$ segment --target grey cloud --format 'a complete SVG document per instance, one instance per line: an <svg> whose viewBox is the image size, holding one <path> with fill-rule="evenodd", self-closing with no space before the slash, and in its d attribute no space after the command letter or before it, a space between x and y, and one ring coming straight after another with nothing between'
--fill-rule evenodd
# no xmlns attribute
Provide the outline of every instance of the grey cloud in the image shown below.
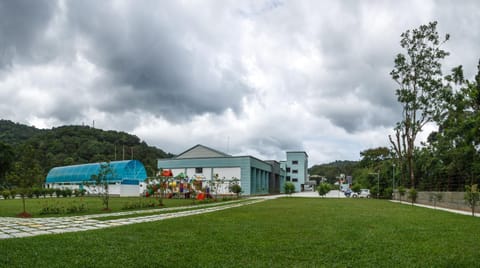
<svg viewBox="0 0 480 268"><path fill-rule="evenodd" d="M0 1L0 69L11 66L13 62L44 62L55 55L46 48L42 48L42 44L45 32L56 9L56 2L47 0L30 1L26 0L21 0L17 1Z"/></svg>
<svg viewBox="0 0 480 268"><path fill-rule="evenodd" d="M144 109L172 120L185 120L192 115L206 113L220 113L228 108L239 112L242 96L251 90L242 81L243 70L240 64L234 64L232 69L221 68L215 65L215 49L218 44L203 39L202 33L194 33L193 49L188 47L189 26L188 21L180 7L170 6L168 12L160 10L163 6L135 8L133 5L127 17L104 3L97 7L98 2L83 2L70 2L69 13L71 20L71 28L76 29L78 34L88 41L90 46L86 52L90 60L109 71L111 75L111 98L102 105L103 109L116 112L122 109ZM135 92L123 95L124 91L116 89L125 86L133 88ZM202 22L206 24L214 24L214 20Z"/></svg>

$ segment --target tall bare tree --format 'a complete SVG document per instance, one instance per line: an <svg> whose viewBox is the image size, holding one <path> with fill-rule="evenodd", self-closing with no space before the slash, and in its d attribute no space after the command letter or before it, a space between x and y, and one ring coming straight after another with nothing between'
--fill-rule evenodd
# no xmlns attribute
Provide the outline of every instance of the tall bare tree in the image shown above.
<svg viewBox="0 0 480 268"><path fill-rule="evenodd" d="M415 187L414 161L415 141L417 136L422 130L425 125L433 120L441 110L442 97L446 89L442 75L441 62L449 53L441 49L441 45L449 39L448 33L442 41L436 29L438 22L430 22L428 25L421 25L418 29L408 30L401 35L401 46L406 52L405 54L401 53L396 56L394 69L389 73L393 79L398 85L396 92L397 98L403 108L401 121L397 123L395 130L395 138L389 137L391 143L396 154L401 168L406 166L411 183L411 187Z"/></svg>

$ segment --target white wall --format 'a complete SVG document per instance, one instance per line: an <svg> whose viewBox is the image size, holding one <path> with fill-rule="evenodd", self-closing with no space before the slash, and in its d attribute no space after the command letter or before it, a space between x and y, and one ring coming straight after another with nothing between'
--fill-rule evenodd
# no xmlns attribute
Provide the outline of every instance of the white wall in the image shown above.
<svg viewBox="0 0 480 268"><path fill-rule="evenodd" d="M122 184L121 186L120 184L120 196L123 197L138 197L139 195L139 186L137 185L126 185Z"/></svg>

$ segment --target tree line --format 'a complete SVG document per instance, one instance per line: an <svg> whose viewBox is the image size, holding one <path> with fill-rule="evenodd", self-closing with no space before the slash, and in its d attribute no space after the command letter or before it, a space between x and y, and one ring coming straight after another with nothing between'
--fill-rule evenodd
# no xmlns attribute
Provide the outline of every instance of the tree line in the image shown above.
<svg viewBox="0 0 480 268"><path fill-rule="evenodd" d="M342 168L334 163L310 168L310 174L325 175L330 182L337 181L331 174L339 175L342 171L353 176L354 182L384 194L399 186L420 190L437 191L463 191L471 185L480 184L480 59L473 80L465 78L462 64L453 68L445 75L441 64L450 53L442 48L450 38L449 33L441 36L437 30L437 22L431 22L417 28L408 30L401 34L400 45L404 51L394 58L394 67L390 74L397 86L395 93L401 108L400 120L396 124L393 135L389 136L391 148L383 147L368 149L360 153L361 160ZM428 124L436 126L436 130L430 134L425 142L418 143L417 138Z"/></svg>
<svg viewBox="0 0 480 268"><path fill-rule="evenodd" d="M44 182L47 174L52 167L60 166L131 159L132 156L144 164L149 176L153 176L157 165L157 159L170 157L174 156L142 141L136 136L124 132L106 131L86 126L65 126L49 129L39 129L12 122L7 120L0 120L0 188L7 188L41 186Z"/></svg>

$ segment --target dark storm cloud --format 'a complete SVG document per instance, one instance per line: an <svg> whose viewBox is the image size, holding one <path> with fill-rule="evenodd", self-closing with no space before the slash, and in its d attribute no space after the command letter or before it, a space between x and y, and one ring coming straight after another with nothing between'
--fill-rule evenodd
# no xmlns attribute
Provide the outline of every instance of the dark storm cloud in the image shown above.
<svg viewBox="0 0 480 268"><path fill-rule="evenodd" d="M47 50L41 50L43 35L49 23L56 8L56 2L47 0L30 1L26 0L12 1L0 1L0 69L7 67L12 65L13 61L22 62L42 62L54 55Z"/></svg>
<svg viewBox="0 0 480 268"><path fill-rule="evenodd" d="M242 69L239 64L233 64L225 69L217 64L216 48L221 49L221 43L203 39L210 33L190 32L192 22L180 7L169 6L167 11L162 9L163 5L153 7L145 6L137 7L137 2L128 8L128 14L104 2L77 1L69 3L68 10L71 28L76 30L78 35L88 43L88 48L85 52L88 58L98 66L107 70L111 80L110 91L111 96L106 103L102 103L102 109L112 112L128 109L137 109L148 110L172 120L185 119L192 115L209 112L220 113L228 108L238 112L242 96L250 90L242 81ZM121 90L127 86L133 90ZM144 4L150 2L139 2Z"/></svg>

